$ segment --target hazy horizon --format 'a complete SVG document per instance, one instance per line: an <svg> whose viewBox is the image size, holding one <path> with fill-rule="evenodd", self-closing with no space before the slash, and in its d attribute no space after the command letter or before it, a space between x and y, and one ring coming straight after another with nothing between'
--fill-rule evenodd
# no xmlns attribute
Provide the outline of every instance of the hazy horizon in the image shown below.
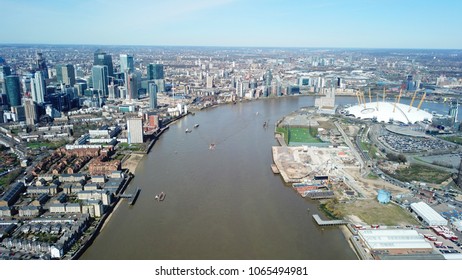
<svg viewBox="0 0 462 280"><path fill-rule="evenodd" d="M319 1L309 0L304 1L258 0L251 1L237 0L199 0L195 1L179 0L162 1L136 0L131 2L115 0L70 0L66 1L46 0L41 1L25 0L0 0L4 13L0 19L0 25L8 27L3 29L0 44L90 45L137 46L192 46L215 47L298 48L379 49L462 49L462 38L460 34L462 2L446 0L437 1L357 0L344 1L338 0Z"/></svg>

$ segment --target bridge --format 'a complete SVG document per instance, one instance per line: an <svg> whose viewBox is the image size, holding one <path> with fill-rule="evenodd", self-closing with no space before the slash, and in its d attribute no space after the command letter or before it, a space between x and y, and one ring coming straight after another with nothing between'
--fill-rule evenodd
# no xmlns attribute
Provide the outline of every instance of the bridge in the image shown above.
<svg viewBox="0 0 462 280"><path fill-rule="evenodd" d="M326 221L321 219L319 215L315 214L311 216L313 217L313 218L319 226L327 226L344 225L349 223L343 220L332 220Z"/></svg>

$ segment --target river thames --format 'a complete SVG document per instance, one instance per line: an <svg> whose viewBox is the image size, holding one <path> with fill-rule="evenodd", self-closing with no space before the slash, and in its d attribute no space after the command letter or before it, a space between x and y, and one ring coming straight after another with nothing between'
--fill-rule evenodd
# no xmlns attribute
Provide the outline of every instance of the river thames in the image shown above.
<svg viewBox="0 0 462 280"><path fill-rule="evenodd" d="M141 161L136 170L136 174L127 191L140 187L141 193L135 205L130 207L125 200L121 202L104 228L80 259L95 260L167 260L171 259L188 260L231 260L246 259L257 260L272 259L291 260L339 260L358 259L339 228L333 227L319 228L310 216L317 213L324 217L318 208L319 204L302 198L277 175L273 174L270 167L272 160L271 147L277 144L274 135L274 124L285 115L305 106L312 106L315 99L311 96L295 97L267 99L222 106L201 111L187 116L171 126L158 140L149 154ZM425 103L423 108L447 114L448 105ZM337 104L355 104L356 97L337 97ZM154 197L161 192L166 192L166 199L160 203ZM209 150L210 143L216 144L215 149ZM264 121L270 124L267 128L263 128ZM192 133L184 133L189 128Z"/></svg>

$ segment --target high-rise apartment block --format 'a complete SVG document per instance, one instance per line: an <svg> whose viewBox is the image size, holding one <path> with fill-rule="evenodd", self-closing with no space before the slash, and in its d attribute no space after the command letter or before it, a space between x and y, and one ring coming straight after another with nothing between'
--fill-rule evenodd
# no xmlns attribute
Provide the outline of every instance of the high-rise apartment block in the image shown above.
<svg viewBox="0 0 462 280"><path fill-rule="evenodd" d="M132 118L127 120L128 144L129 143L130 144L143 143L143 136L142 119L140 118Z"/></svg>
<svg viewBox="0 0 462 280"><path fill-rule="evenodd" d="M34 78L31 81L31 96L33 101L39 104L43 103L44 102L44 98L46 91L46 85L44 77L42 72L39 71L34 74Z"/></svg>

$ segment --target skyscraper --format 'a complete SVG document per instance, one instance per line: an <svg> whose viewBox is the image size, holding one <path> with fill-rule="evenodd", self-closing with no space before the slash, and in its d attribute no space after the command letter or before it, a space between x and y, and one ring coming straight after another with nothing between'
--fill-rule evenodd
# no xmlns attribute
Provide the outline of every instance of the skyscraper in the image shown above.
<svg viewBox="0 0 462 280"><path fill-rule="evenodd" d="M6 89L5 78L10 75L11 75L11 69L9 66L3 65L1 66L0 67L0 76L1 92L6 93Z"/></svg>
<svg viewBox="0 0 462 280"><path fill-rule="evenodd" d="M43 55L41 52L37 52L36 55L36 70L42 72L43 75L45 79L48 79L48 67L47 67L45 59L44 60Z"/></svg>
<svg viewBox="0 0 462 280"><path fill-rule="evenodd" d="M21 101L20 86L19 76L15 75L10 75L5 78L6 90L8 101L9 106L19 106L21 105Z"/></svg>
<svg viewBox="0 0 462 280"><path fill-rule="evenodd" d="M266 97L270 95L271 93L271 83L272 85L273 76L271 70L267 70L267 71L264 78L265 80L265 86L263 95Z"/></svg>
<svg viewBox="0 0 462 280"><path fill-rule="evenodd" d="M103 65L107 66L107 70L108 76L113 76L114 74L113 69L112 56L107 54L101 50L99 49L95 51L94 56L94 66L97 65L103 66Z"/></svg>
<svg viewBox="0 0 462 280"><path fill-rule="evenodd" d="M44 77L42 72L39 71L34 74L34 78L31 81L31 96L33 101L39 104L43 103L46 90L46 85Z"/></svg>
<svg viewBox="0 0 462 280"><path fill-rule="evenodd" d="M108 70L107 66L96 65L92 67L92 74L93 88L99 91L100 101L102 97L107 97L108 95Z"/></svg>
<svg viewBox="0 0 462 280"><path fill-rule="evenodd" d="M153 82L149 82L151 83L148 83L149 104L150 104L149 108L152 109L156 109L157 107L157 85Z"/></svg>
<svg viewBox="0 0 462 280"><path fill-rule="evenodd" d="M0 67L0 80L4 80L6 77L7 76L11 75L11 68L9 66L3 65L1 66Z"/></svg>
<svg viewBox="0 0 462 280"><path fill-rule="evenodd" d="M38 122L38 117L37 112L36 105L32 99L28 98L24 100L25 113L26 123L28 125L33 125Z"/></svg>
<svg viewBox="0 0 462 280"><path fill-rule="evenodd" d="M65 85L74 86L75 82L75 70L73 65L71 64L67 64L63 66L62 67L62 81Z"/></svg>
<svg viewBox="0 0 462 280"><path fill-rule="evenodd" d="M407 77L406 86L406 90L409 91L413 91L417 88L415 88L415 84L413 80L413 76L412 75L408 75Z"/></svg>
<svg viewBox="0 0 462 280"><path fill-rule="evenodd" d="M126 85L128 90L128 94L127 99L131 100L132 99L138 99L139 95L138 97L137 76L137 75L133 73L131 74L127 74Z"/></svg>
<svg viewBox="0 0 462 280"><path fill-rule="evenodd" d="M148 80L164 79L164 71L163 64L154 64L152 63L148 65L147 70L147 76Z"/></svg>
<svg viewBox="0 0 462 280"><path fill-rule="evenodd" d="M270 87L272 82L273 76L271 70L267 70L267 71L264 78L265 79L265 83L266 87Z"/></svg>
<svg viewBox="0 0 462 280"><path fill-rule="evenodd" d="M120 72L125 73L128 69L129 73L133 73L135 70L134 63L134 59L132 55L124 54L120 54Z"/></svg>

